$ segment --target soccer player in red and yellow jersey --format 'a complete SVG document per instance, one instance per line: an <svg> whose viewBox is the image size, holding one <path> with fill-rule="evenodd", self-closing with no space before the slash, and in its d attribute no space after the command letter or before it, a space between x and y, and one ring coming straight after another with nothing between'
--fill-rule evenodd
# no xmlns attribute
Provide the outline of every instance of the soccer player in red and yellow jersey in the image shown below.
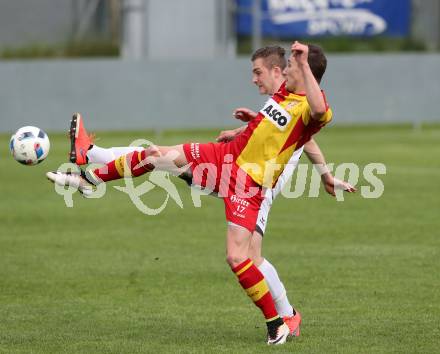
<svg viewBox="0 0 440 354"><path fill-rule="evenodd" d="M326 69L326 59L320 47L295 42L291 48L291 54L285 72L286 82L274 96L268 100L255 119L251 121L244 132L231 142L201 144L195 143L172 146L155 146L123 156L88 174L76 175L49 172L47 175L50 180L61 185L75 185L84 193L89 193L94 185L123 177L127 175L138 176L151 171L155 168L174 165L178 168L185 168L192 173L196 184L205 185L217 192L224 199L226 218L228 222L227 235L227 261L242 287L264 314L268 329L268 344L283 344L286 340L289 330L277 313L269 290L262 274L248 257L248 252L251 234L255 229L256 220L265 189L273 186L293 152L305 144L310 138L315 133L331 119L331 112L318 85ZM211 169L204 168L209 164Z"/></svg>

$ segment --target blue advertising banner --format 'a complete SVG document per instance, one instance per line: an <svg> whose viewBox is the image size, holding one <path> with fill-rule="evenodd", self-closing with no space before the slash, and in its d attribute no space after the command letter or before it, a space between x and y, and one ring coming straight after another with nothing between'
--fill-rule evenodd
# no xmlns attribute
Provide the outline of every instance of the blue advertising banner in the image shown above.
<svg viewBox="0 0 440 354"><path fill-rule="evenodd" d="M411 9L411 0L261 0L262 8L262 33L267 36L288 37L333 36L339 35L348 36L373 36L377 35L396 36L404 36L409 34ZM237 0L237 31L239 35L250 35L252 31L252 6L253 0Z"/></svg>

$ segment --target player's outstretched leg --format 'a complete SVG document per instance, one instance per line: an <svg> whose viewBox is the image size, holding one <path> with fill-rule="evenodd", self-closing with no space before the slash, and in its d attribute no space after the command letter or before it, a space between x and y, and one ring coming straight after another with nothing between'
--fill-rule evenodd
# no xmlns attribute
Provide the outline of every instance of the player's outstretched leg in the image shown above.
<svg viewBox="0 0 440 354"><path fill-rule="evenodd" d="M128 163L129 169L127 176L131 176L135 177L151 171L155 168L150 164L143 164L139 153L135 152L127 155L124 155L101 168L85 172L81 170L81 174L75 173L66 173L57 171L53 172L48 172L46 175L49 180L54 183L61 186L70 186L75 188L86 197L92 194L98 184L117 179L124 178L125 174L125 164ZM143 155L147 154L143 151Z"/></svg>
<svg viewBox="0 0 440 354"><path fill-rule="evenodd" d="M58 185L65 186L71 186L77 188L79 192L87 196L93 192L95 186L100 183L122 178L129 176L136 177L151 171L154 169L154 166L146 162L146 158L149 156L153 156L158 154L158 150L154 147L150 147L139 152L135 152L122 156L117 159L112 161L104 166L96 169L85 172L81 170L81 174L57 172L48 172L46 175L48 179ZM128 171L126 171L126 167L128 167Z"/></svg>
<svg viewBox="0 0 440 354"><path fill-rule="evenodd" d="M78 188L79 191L86 196L90 195L98 184L126 177L137 177L149 172L156 168L160 170L180 174L186 171L189 167L181 144L176 146L166 147L151 146L140 151L134 151L128 154L122 156L108 163L104 166L93 170L83 171L79 174L56 172L48 172L46 175L49 180L61 186L72 186Z"/></svg>
<svg viewBox="0 0 440 354"><path fill-rule="evenodd" d="M155 147L148 147L148 148L137 151L121 156L102 167L87 172L87 178L91 183L96 184L103 182L106 182L126 177L137 177L152 171L154 167L151 163L147 162L149 157L159 157L160 155L159 149Z"/></svg>

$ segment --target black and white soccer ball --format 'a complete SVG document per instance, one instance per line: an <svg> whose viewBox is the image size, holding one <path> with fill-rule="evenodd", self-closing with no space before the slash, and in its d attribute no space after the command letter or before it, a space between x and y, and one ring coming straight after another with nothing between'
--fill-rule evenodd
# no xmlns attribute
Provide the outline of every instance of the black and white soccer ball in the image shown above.
<svg viewBox="0 0 440 354"><path fill-rule="evenodd" d="M48 135L42 130L33 126L26 126L17 130L12 136L10 142L10 150L15 160L25 165L35 165L43 161L48 155L50 148L50 143Z"/></svg>

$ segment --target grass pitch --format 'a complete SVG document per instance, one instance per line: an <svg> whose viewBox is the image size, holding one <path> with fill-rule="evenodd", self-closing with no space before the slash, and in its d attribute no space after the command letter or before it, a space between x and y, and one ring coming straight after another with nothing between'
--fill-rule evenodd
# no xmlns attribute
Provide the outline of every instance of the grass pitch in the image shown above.
<svg viewBox="0 0 440 354"><path fill-rule="evenodd" d="M321 191L318 198L303 197L291 200L280 197L273 206L264 244L264 254L277 268L291 300L303 314L302 337L281 347L271 348L266 347L263 317L244 294L225 262L225 226L222 202L210 197L202 197L202 208L193 207L190 191L183 182L174 179L182 199L183 210L171 199L165 210L157 216L147 216L139 212L127 195L112 187L123 186L123 182L113 182L102 199L85 200L77 194L73 196L74 208L67 208L62 198L45 179L44 172L57 168L67 157L68 143L64 136L51 134L52 150L46 162L34 167L25 167L13 161L8 152L9 136L0 136L1 189L0 202L0 353L261 353L276 352L321 353L438 353L440 333L440 193L438 185L440 178L440 126L430 126L417 131L401 127L329 127L316 137L330 163L353 162L362 167L373 161L386 164L388 174L379 176L386 187L380 199L365 199L359 195L346 195L345 202L338 202ZM122 146L137 138L148 138L163 144L173 144L189 140L210 141L216 136L216 132L165 133L156 139L147 132L99 133L101 146ZM151 208L160 206L167 195L161 188L155 188L142 198ZM370 185L362 177L357 186Z"/></svg>

